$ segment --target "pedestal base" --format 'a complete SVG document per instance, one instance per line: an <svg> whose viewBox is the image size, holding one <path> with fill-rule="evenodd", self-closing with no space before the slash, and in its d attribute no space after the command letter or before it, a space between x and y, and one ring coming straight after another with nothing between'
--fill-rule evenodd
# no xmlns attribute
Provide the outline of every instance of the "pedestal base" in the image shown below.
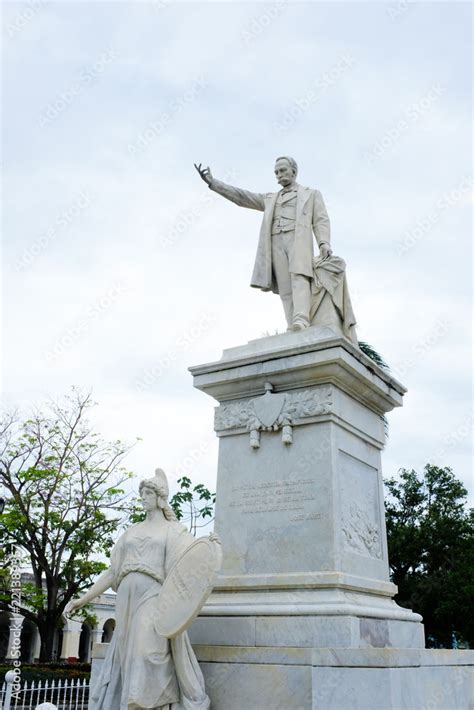
<svg viewBox="0 0 474 710"><path fill-rule="evenodd" d="M359 617L347 615L285 616L239 617L203 617L196 620L189 631L190 639L193 645L212 646L253 647L257 649L268 647L332 648L391 648L424 649L424 628L421 622L381 618Z"/></svg>
<svg viewBox="0 0 474 710"><path fill-rule="evenodd" d="M225 351L220 361L191 368L195 387L216 399L215 430L220 440L215 528L222 540L224 560L214 591L190 631L214 710L474 710L470 705L474 651L425 651L422 617L395 604L396 587L390 582L384 512L381 452L385 443L384 414L401 405L405 388L352 344L329 329L311 328L304 332L267 337Z"/></svg>
<svg viewBox="0 0 474 710"><path fill-rule="evenodd" d="M196 646L195 650L204 675L213 710L322 710L472 710L472 689L474 678L474 651L461 651L398 649L352 649L275 647L255 648L220 646Z"/></svg>

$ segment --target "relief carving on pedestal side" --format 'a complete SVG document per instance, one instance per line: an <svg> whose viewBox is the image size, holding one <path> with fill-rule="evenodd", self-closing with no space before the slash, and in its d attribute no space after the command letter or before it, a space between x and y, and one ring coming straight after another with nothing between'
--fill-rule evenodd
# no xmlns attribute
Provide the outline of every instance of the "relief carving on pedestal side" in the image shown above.
<svg viewBox="0 0 474 710"><path fill-rule="evenodd" d="M382 553L379 528L377 524L371 521L368 512L356 504L352 504L343 514L342 523L342 528L345 538L346 546L359 554L367 555L367 552L371 557L382 558Z"/></svg>
<svg viewBox="0 0 474 710"><path fill-rule="evenodd" d="M330 390L324 391L312 389L291 393L273 393L273 386L269 383L265 383L266 391L264 395L253 400L232 402L218 406L215 412L215 431L221 431L245 427L250 434L250 447L255 448L260 448L260 435L262 431L275 431L282 430L282 442L287 445L292 444L293 440L293 433L292 428L295 421L299 419L330 413L332 409L332 396Z"/></svg>

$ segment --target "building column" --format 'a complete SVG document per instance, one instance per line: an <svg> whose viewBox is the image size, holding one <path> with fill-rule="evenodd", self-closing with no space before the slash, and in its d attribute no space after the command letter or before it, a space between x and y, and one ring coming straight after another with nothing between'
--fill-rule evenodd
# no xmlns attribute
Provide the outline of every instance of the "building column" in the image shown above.
<svg viewBox="0 0 474 710"><path fill-rule="evenodd" d="M79 658L79 645L82 623L79 621L68 619L67 626L63 630L63 640L61 656L61 660L64 660L68 658Z"/></svg>
<svg viewBox="0 0 474 710"><path fill-rule="evenodd" d="M90 662L92 655L92 649L96 643L101 643L103 631L103 627L99 626L91 630L91 641L88 656L88 662Z"/></svg>
<svg viewBox="0 0 474 710"><path fill-rule="evenodd" d="M35 661L39 660L40 653L41 649L41 639L40 634L38 629L36 629L36 632L34 640L33 657L33 661Z"/></svg>

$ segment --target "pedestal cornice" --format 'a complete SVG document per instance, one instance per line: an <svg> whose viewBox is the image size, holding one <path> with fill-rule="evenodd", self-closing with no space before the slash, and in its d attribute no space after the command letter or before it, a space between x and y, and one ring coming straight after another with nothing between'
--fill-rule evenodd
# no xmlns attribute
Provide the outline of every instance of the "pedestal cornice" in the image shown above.
<svg viewBox="0 0 474 710"><path fill-rule="evenodd" d="M401 405L406 390L403 385L381 368L345 338L322 333L320 328L311 328L301 333L278 335L251 341L247 345L225 350L221 360L189 368L194 380L194 386L221 402L239 398L251 397L264 393L267 381L272 384L275 392L284 391L317 385L333 384L375 412L383 414Z"/></svg>

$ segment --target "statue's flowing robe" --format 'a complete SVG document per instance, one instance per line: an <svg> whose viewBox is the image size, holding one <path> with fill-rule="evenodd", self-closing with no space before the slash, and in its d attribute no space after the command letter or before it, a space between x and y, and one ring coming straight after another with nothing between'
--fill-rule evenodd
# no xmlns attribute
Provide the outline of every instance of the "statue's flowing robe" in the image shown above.
<svg viewBox="0 0 474 710"><path fill-rule="evenodd" d="M156 529L140 524L131 526L118 540L111 554L111 567L114 577L114 588L117 592L116 605L116 628L105 659L101 674L94 686L92 697L94 710L209 710L210 702L205 690L203 677L186 632L170 640L160 635L154 627L156 604L163 582L172 565L196 539L178 522L169 522Z"/></svg>

